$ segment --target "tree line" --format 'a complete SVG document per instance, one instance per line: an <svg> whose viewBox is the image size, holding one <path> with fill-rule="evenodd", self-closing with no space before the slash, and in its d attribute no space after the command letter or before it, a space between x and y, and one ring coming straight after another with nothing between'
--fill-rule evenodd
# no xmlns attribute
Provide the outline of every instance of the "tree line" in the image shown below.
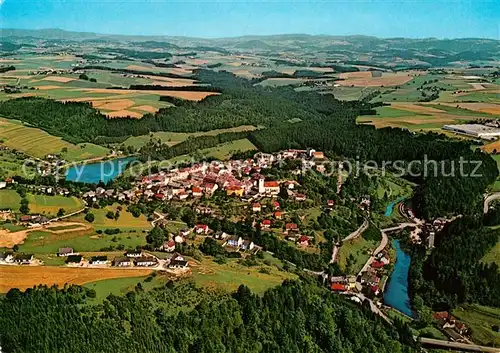
<svg viewBox="0 0 500 353"><path fill-rule="evenodd" d="M268 290L261 296L251 292L247 287L241 286L233 294L210 293L185 282L176 283L168 282L165 286L145 292L142 281L138 283L134 290L121 297L111 295L101 304L91 304L90 300L96 295L95 291L76 286L60 288L41 286L21 292L14 288L0 299L0 342L3 352L10 353L48 352L53 353L115 352L134 353L174 352L178 353L207 352L270 352L275 353L324 352L409 353L417 350L408 326L400 323L395 328L387 325L367 309L360 309L354 304L314 284L286 281L281 286Z"/></svg>

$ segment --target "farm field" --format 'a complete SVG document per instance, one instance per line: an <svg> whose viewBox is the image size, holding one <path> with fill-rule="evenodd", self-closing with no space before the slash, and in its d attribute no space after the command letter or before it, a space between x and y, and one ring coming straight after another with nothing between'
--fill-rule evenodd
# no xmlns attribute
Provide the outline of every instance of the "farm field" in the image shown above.
<svg viewBox="0 0 500 353"><path fill-rule="evenodd" d="M493 115L485 115L481 112L477 114L471 110L469 114L464 114L463 110L458 114L454 114L454 110L447 108L440 110L441 106L435 105L430 106L417 103L391 103L392 106L376 107L377 115L362 116L357 119L358 123L370 123L378 128L391 127L396 127L405 128L415 131L425 131L434 130L442 132L442 126L449 124L458 124L467 122L471 120L483 118L493 118Z"/></svg>
<svg viewBox="0 0 500 353"><path fill-rule="evenodd" d="M0 190L0 209L10 209L13 211L17 211L19 210L21 198L19 194L14 190Z"/></svg>
<svg viewBox="0 0 500 353"><path fill-rule="evenodd" d="M172 146L185 140L190 137L207 136L214 136L222 133L231 132L252 131L258 129L254 126L248 125L243 125L238 127L223 129L218 129L205 132L189 133L165 132L161 132L151 133L150 135L134 136L128 138L123 144L126 146L132 146L135 148L140 148L147 144L151 139L160 139L162 142Z"/></svg>
<svg viewBox="0 0 500 353"><path fill-rule="evenodd" d="M174 79L158 76L124 77L120 74L106 71L98 71L92 70L87 74L91 78L95 78L98 82L93 82L78 79L78 75L50 76L27 76L23 78L0 75L0 79L6 80L12 84L18 83L33 88L26 92L11 94L0 92L0 100L29 96L36 96L63 101L82 101L89 102L96 108L110 117L123 117L127 116L139 118L148 113L153 113L162 108L171 106L172 104L158 100L162 96L167 96L196 101L217 93L213 92L193 91L131 90L127 89L131 84L157 85L175 87L193 86L195 81L189 78L183 79L178 78ZM118 86L125 89L109 89Z"/></svg>
<svg viewBox="0 0 500 353"><path fill-rule="evenodd" d="M227 263L221 265L216 263L208 257L204 257L201 263L193 264L192 270L194 281L200 286L228 291L234 291L242 284L248 286L253 292L261 294L267 289L281 284L284 279L294 279L298 277L291 273L280 271L273 266L266 266L268 265L247 267L237 263L237 260L228 259ZM269 272L269 274L260 272L263 267Z"/></svg>
<svg viewBox="0 0 500 353"><path fill-rule="evenodd" d="M372 71L366 71L362 72L356 72L344 73L340 74L340 78L343 79L336 82L341 86L358 87L380 87L395 86L402 85L412 80L414 76L419 73L409 73L405 72L397 73L383 73L379 76L372 74Z"/></svg>
<svg viewBox="0 0 500 353"><path fill-rule="evenodd" d="M12 149L18 150L36 158L42 158L49 154L61 154L62 157L71 160L81 160L105 156L110 151L106 148L88 143L77 145L72 144L63 140L62 138L51 135L40 129L29 127L18 121L2 118L0 116L0 139L4 145ZM63 149L68 151L63 153Z"/></svg>
<svg viewBox="0 0 500 353"><path fill-rule="evenodd" d="M500 333L492 331L492 326L495 325L500 326L500 309L496 308L482 306L475 304L470 305L464 305L453 310L452 313L456 318L472 329L472 338L475 343L482 345L491 345L496 347L500 347Z"/></svg>
<svg viewBox="0 0 500 353"><path fill-rule="evenodd" d="M55 284L61 287L67 284L73 284L82 285L91 282L107 279L146 276L150 274L152 270L146 269L132 269L100 268L98 269L84 268L52 267L50 266L0 266L0 292L4 293L13 288L18 288L22 290L41 284L50 286Z"/></svg>
<svg viewBox="0 0 500 353"><path fill-rule="evenodd" d="M66 213L71 213L81 209L85 206L82 201L75 197L68 197L56 195L56 196L41 195L27 194L27 198L29 202L29 208L31 213L36 213L55 216L60 208L64 209Z"/></svg>
<svg viewBox="0 0 500 353"><path fill-rule="evenodd" d="M118 210L119 204L113 204L115 205L105 207L100 209L91 209L89 212L94 214L95 218L91 225L97 229L102 228L118 228L147 229L151 228L151 224L147 221L146 216L142 215L136 219L130 212L126 211L126 206L123 206L123 210L120 212L120 216L118 220L110 219L106 217L107 212L110 211L114 213ZM70 217L72 221L76 222L87 223L88 225L88 222L84 220L85 214L82 213L73 217Z"/></svg>
<svg viewBox="0 0 500 353"><path fill-rule="evenodd" d="M139 245L143 247L146 243L146 234L139 230L119 228L121 232L115 235L97 234L91 229L85 231L79 230L70 230L62 234L56 234L41 230L28 233L24 243L19 246L19 250L23 252L28 252L38 254L56 254L59 248L66 247L71 247L77 251L82 252L97 252L103 249L115 248L120 245L123 245L124 249L135 248Z"/></svg>

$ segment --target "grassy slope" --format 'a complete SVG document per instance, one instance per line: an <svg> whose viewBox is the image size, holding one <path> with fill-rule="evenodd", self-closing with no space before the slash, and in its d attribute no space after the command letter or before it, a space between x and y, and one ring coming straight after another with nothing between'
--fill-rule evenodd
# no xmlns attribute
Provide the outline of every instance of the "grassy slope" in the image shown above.
<svg viewBox="0 0 500 353"><path fill-rule="evenodd" d="M253 292L262 293L269 288L280 284L285 279L296 278L296 275L278 270L274 265L270 266L266 265L249 267L238 264L234 259L228 260L226 264L221 265L216 263L208 257L204 257L201 264L192 267L194 281L199 285L211 288L221 289L229 291L233 291L241 284L248 286ZM263 268L267 269L269 274L258 272Z"/></svg>
<svg viewBox="0 0 500 353"><path fill-rule="evenodd" d="M41 195L27 194L27 198L29 202L29 208L31 213L37 213L49 215L57 215L58 209L63 208L67 214L68 213L74 212L83 208L84 206L83 202L79 199L75 197L67 197L58 195L54 196Z"/></svg>
<svg viewBox="0 0 500 353"><path fill-rule="evenodd" d="M474 304L472 305L464 305L453 310L452 314L472 329L472 338L474 342L483 345L494 345L500 348L500 333L496 333L491 330L492 325L496 325L500 326L500 309L481 306Z"/></svg>
<svg viewBox="0 0 500 353"><path fill-rule="evenodd" d="M10 209L16 211L19 209L21 198L17 192L13 190L0 190L0 208L5 209Z"/></svg>

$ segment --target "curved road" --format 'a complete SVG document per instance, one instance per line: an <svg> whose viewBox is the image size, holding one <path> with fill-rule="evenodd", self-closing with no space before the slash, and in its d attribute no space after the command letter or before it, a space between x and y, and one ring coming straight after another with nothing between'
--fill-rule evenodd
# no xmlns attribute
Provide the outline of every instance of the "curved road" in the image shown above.
<svg viewBox="0 0 500 353"><path fill-rule="evenodd" d="M387 232L403 229L407 227L413 226L417 226L416 224L412 223L402 223L397 226L384 229L381 230L382 238L382 239L379 245L374 251L358 274L359 277L363 272L365 272L371 263L375 258L374 256L384 249L387 245L388 243L388 239Z"/></svg>
<svg viewBox="0 0 500 353"><path fill-rule="evenodd" d="M366 218L363 223L360 227L350 234L345 238L341 241L344 242L349 241L358 237L367 229L369 225L369 222ZM336 262L339 249L339 248L335 243L334 246L332 250L332 256L330 262L330 264Z"/></svg>
<svg viewBox="0 0 500 353"><path fill-rule="evenodd" d="M489 207L490 202L497 199L500 199L500 192L496 192L487 196L484 200L484 212L485 214L488 213Z"/></svg>

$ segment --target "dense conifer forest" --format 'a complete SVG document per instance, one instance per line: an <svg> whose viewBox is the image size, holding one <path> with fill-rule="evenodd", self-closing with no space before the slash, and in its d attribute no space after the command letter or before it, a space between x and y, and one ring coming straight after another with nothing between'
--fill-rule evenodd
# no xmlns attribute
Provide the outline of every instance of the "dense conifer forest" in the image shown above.
<svg viewBox="0 0 500 353"><path fill-rule="evenodd" d="M209 293L185 283L169 283L165 287L146 292L138 285L135 290L121 297L111 296L100 305L88 305L89 299L95 294L81 287L73 286L62 289L40 287L22 292L14 288L0 299L0 334L3 352L12 353L48 352L53 353L121 352L126 353L174 352L178 353L205 352L266 352L273 353L326 352L339 353L344 352L393 353L414 351L415 347L409 328L401 323L391 328L367 309L361 309L343 298L333 295L327 290L312 284L285 281L281 286L268 290L262 297L252 293L244 285L231 295Z"/></svg>
<svg viewBox="0 0 500 353"><path fill-rule="evenodd" d="M500 272L498 267L495 263L485 264L480 261L483 257L500 239L498 230L483 227L480 219L469 217L464 217L453 222L436 236L435 248L427 258L425 246L418 247L414 246L408 247L412 257L412 265L410 269L410 288L414 304L422 301L438 310L453 308L459 304L472 302L490 306L500 307Z"/></svg>

